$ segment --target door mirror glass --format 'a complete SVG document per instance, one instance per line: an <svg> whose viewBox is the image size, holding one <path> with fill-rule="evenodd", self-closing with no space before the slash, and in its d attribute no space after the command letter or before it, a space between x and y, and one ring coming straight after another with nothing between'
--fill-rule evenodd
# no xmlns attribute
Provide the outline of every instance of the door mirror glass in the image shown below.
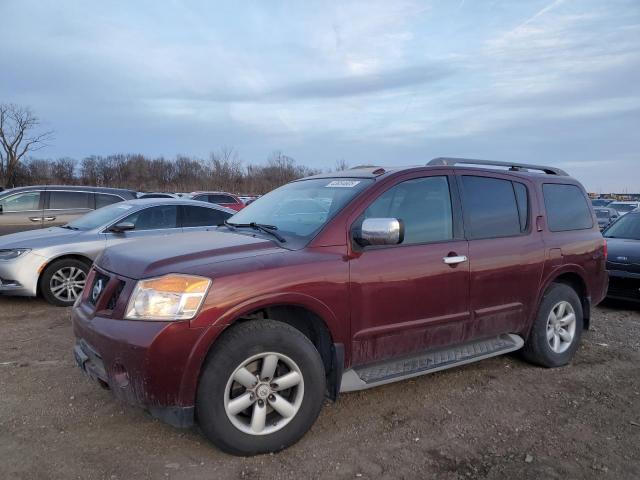
<svg viewBox="0 0 640 480"><path fill-rule="evenodd" d="M365 218L362 223L361 230L356 236L355 241L362 246L373 245L396 245L401 243L404 239L404 225L401 220L394 218Z"/></svg>
<svg viewBox="0 0 640 480"><path fill-rule="evenodd" d="M109 228L109 231L115 233L123 233L127 231L133 230L135 229L135 225L133 223L129 222L121 222Z"/></svg>

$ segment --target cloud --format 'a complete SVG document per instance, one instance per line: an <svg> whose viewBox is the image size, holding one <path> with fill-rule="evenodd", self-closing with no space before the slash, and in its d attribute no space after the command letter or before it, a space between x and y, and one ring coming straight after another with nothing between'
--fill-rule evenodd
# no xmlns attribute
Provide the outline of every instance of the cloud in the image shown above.
<svg viewBox="0 0 640 480"><path fill-rule="evenodd" d="M429 156L451 155L553 162L571 161L572 171L604 184L619 185L640 174L638 127L640 102L640 8L636 0L595 0L512 2L462 2L380 1L306 2L303 7L291 1L246 4L172 0L159 9L153 0L91 4L77 0L44 3L33 0L6 0L0 3L0 17L10 19L0 31L0 55L7 66L0 76L0 100L28 104L57 132L55 145L43 153L50 156L102 154L127 150L170 156L178 152L203 156L220 145L235 145L248 161L260 160L276 147L315 167L332 166L338 157L354 163L402 164L427 161ZM631 173L622 178L607 170L604 179L594 174L593 165L603 158L617 162Z"/></svg>

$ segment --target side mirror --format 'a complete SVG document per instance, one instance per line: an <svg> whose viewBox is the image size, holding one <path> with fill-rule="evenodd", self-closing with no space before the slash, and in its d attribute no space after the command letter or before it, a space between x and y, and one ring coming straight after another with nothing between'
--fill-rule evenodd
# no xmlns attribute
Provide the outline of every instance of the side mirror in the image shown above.
<svg viewBox="0 0 640 480"><path fill-rule="evenodd" d="M0 204L0 214L4 213L3 212L3 206L4 205Z"/></svg>
<svg viewBox="0 0 640 480"><path fill-rule="evenodd" d="M135 225L133 223L129 222L122 222L112 226L108 229L109 232L116 233L123 233L127 231L133 230L135 229Z"/></svg>
<svg viewBox="0 0 640 480"><path fill-rule="evenodd" d="M394 245L402 243L404 239L404 224L401 219L391 218L367 218L362 223L360 231L355 237L356 242L362 246L373 245Z"/></svg>

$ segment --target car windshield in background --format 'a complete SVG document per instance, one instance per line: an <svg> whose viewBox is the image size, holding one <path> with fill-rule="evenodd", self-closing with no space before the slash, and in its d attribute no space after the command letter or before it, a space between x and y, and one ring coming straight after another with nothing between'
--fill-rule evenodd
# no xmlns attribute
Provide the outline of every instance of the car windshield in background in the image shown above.
<svg viewBox="0 0 640 480"><path fill-rule="evenodd" d="M80 230L84 231L94 229L114 221L130 210L133 206L125 204L118 203L95 210L80 217L66 225L66 227L76 230Z"/></svg>
<svg viewBox="0 0 640 480"><path fill-rule="evenodd" d="M603 234L605 238L618 238L640 240L640 214L632 213L634 214L629 214L622 217L610 226Z"/></svg>
<svg viewBox="0 0 640 480"><path fill-rule="evenodd" d="M606 219L610 217L610 213L608 210L602 209L595 209L595 211L597 218L599 218Z"/></svg>
<svg viewBox="0 0 640 480"><path fill-rule="evenodd" d="M602 207L606 206L612 202L612 200L602 199L595 199L593 200L592 201L592 205L595 207Z"/></svg>
<svg viewBox="0 0 640 480"><path fill-rule="evenodd" d="M252 223L277 226L277 232L289 242L289 246L296 248L305 244L340 210L361 191L372 183L373 179L353 178L323 178L304 180L287 184L259 198L229 219L230 224L248 224Z"/></svg>
<svg viewBox="0 0 640 480"><path fill-rule="evenodd" d="M631 211L637 208L637 205L633 204L613 203L608 205L610 206L609 207L614 209L620 212L626 213Z"/></svg>

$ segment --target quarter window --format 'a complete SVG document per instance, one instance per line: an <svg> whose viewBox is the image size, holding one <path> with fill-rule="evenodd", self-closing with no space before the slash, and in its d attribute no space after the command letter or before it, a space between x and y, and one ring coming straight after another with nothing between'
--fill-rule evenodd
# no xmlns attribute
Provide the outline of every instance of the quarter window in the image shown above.
<svg viewBox="0 0 640 480"><path fill-rule="evenodd" d="M211 208L190 206L185 206L183 211L184 213L183 224L182 226L186 228L190 227L215 226L223 224L225 220L229 218L232 214Z"/></svg>
<svg viewBox="0 0 640 480"><path fill-rule="evenodd" d="M543 191L544 201L547 214L547 222L550 230L555 232L562 231L589 229L593 227L593 220L590 208L586 198L581 189L575 185L555 184L543 184Z"/></svg>
<svg viewBox="0 0 640 480"><path fill-rule="evenodd" d="M57 210L70 209L84 209L93 208L90 204L90 194L85 192L63 191L51 191L49 195L49 209Z"/></svg>
<svg viewBox="0 0 640 480"><path fill-rule="evenodd" d="M528 216L528 204L526 187L522 184L506 180L488 177L470 176L462 176L462 191L465 227L466 234L469 239L482 239L520 235L527 228Z"/></svg>
<svg viewBox="0 0 640 480"><path fill-rule="evenodd" d="M40 192L26 192L7 197L1 200L0 203L3 212L17 212L38 210L40 201Z"/></svg>
<svg viewBox="0 0 640 480"><path fill-rule="evenodd" d="M164 205L152 207L136 212L122 221L125 222L130 222L134 224L136 230L145 230L166 229L177 228L177 205Z"/></svg>
<svg viewBox="0 0 640 480"><path fill-rule="evenodd" d="M405 233L403 244L416 244L451 240L453 236L453 229L451 199L448 181L445 175L408 180L396 185L379 196L366 210L362 219L369 218L396 218L404 221Z"/></svg>

